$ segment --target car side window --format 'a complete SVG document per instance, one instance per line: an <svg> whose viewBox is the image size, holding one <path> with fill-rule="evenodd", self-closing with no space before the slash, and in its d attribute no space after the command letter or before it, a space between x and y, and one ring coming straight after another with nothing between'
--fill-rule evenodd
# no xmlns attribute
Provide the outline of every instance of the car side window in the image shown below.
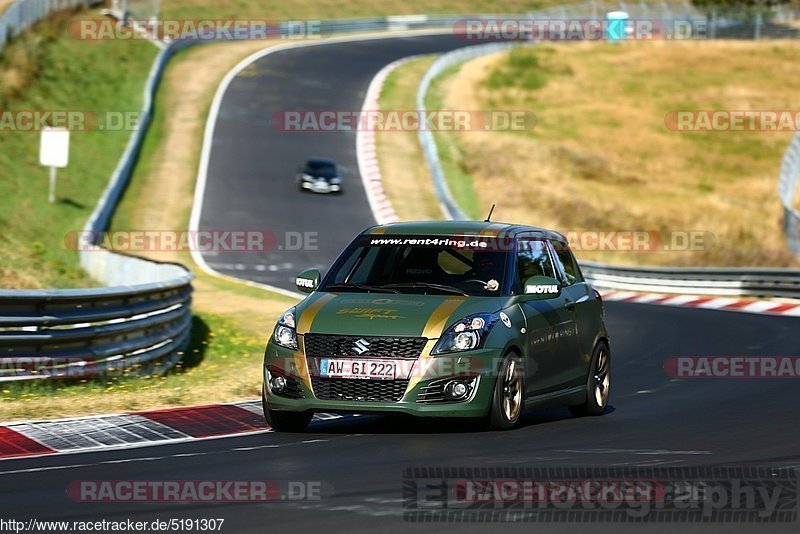
<svg viewBox="0 0 800 534"><path fill-rule="evenodd" d="M576 260L569 248L566 244L556 241L550 241L555 253L555 259L561 271L565 276L564 285L568 286L584 281Z"/></svg>
<svg viewBox="0 0 800 534"><path fill-rule="evenodd" d="M517 263L517 276L519 284L523 285L528 278L535 276L547 276L555 278L555 273L545 241L537 240L521 240L518 242Z"/></svg>

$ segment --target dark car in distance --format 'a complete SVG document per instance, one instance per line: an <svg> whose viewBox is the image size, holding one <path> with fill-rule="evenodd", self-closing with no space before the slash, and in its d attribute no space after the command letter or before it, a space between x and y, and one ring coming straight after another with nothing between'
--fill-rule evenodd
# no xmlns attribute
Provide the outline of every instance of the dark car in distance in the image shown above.
<svg viewBox="0 0 800 534"><path fill-rule="evenodd" d="M311 158L298 170L297 181L298 186L301 191L309 191L317 193L336 193L342 191L342 179L338 171L336 163L332 160L321 158Z"/></svg>

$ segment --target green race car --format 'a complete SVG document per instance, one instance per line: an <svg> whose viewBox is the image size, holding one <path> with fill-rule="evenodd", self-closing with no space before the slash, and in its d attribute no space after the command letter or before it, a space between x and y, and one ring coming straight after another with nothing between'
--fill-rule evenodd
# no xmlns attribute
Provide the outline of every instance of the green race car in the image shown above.
<svg viewBox="0 0 800 534"><path fill-rule="evenodd" d="M307 270L296 277L297 288L311 294L281 316L266 346L263 374L263 406L267 423L276 430L301 431L316 412L404 414L427 417L482 418L494 429L508 429L515 426L524 410L566 405L577 415L600 415L607 407L610 382L610 348L601 297L585 280L562 234L538 228L487 222L450 221L399 223L370 227L355 238L322 279L319 270Z"/></svg>

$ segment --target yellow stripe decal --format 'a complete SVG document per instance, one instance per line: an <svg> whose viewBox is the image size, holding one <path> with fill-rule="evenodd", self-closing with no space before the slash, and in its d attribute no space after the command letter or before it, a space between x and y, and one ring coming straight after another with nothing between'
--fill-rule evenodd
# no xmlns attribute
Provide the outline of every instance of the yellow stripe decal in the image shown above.
<svg viewBox="0 0 800 534"><path fill-rule="evenodd" d="M315 318L321 310L328 302L336 297L336 294L330 293L326 293L314 301L303 311L298 320L297 325L297 334L305 334L309 332ZM309 390L313 391L309 370L305 353L304 338L300 337L298 341L300 342L299 352L294 354L292 363L293 369Z"/></svg>
<svg viewBox="0 0 800 534"><path fill-rule="evenodd" d="M298 320L297 329L297 333L302 335L309 332L315 318L321 309L331 300L337 296L332 293L326 293L313 302L303 311Z"/></svg>
<svg viewBox="0 0 800 534"><path fill-rule="evenodd" d="M304 338L300 338L300 346L301 352L294 354L293 359L294 370L299 377L308 389L313 393L313 389L310 377L310 373L308 368L307 359L305 356Z"/></svg>
<svg viewBox="0 0 800 534"><path fill-rule="evenodd" d="M465 301L466 297L453 297L447 299L434 310L430 316L423 330L423 337L427 337L429 340L414 367L413 373L406 390L406 394L415 387L425 375L430 367L433 363L434 359L431 352L436 342L434 338L438 338L443 330L447 325L446 323L452 313Z"/></svg>

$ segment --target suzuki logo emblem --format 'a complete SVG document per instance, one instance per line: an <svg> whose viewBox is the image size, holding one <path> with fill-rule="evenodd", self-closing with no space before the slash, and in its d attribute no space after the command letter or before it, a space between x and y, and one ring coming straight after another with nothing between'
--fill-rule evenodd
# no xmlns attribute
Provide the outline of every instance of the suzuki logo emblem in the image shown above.
<svg viewBox="0 0 800 534"><path fill-rule="evenodd" d="M370 343L364 339L360 337L354 344L354 349L356 353L360 355L363 354L369 350Z"/></svg>

